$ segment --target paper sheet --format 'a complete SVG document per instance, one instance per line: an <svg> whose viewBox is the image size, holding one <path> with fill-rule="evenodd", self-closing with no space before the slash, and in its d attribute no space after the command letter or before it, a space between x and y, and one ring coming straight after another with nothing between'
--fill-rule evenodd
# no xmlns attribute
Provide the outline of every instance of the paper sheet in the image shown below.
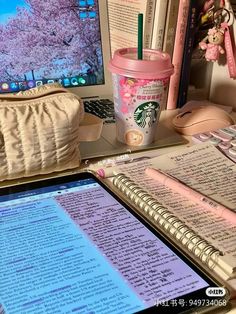
<svg viewBox="0 0 236 314"><path fill-rule="evenodd" d="M230 208L235 210L236 202L236 165L222 154L212 145L203 143L181 150L137 163L132 163L128 165L124 165L119 170L127 175L155 197L158 201L164 205L197 233L225 254L231 260L232 265L236 266L236 225L221 217L217 217L214 213L206 211L197 204L187 199L183 196L170 190L166 187L151 179L144 174L146 167L155 167L167 172L197 190L207 195Z"/></svg>

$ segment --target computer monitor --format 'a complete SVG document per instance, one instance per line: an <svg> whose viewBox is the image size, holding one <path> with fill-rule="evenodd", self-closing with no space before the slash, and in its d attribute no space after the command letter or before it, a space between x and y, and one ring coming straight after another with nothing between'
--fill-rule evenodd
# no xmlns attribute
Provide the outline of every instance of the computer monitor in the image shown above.
<svg viewBox="0 0 236 314"><path fill-rule="evenodd" d="M82 97L91 96L91 92L95 95L110 94L111 89L109 80L106 66L110 56L107 10L106 0L49 0L45 1L23 0L11 0L3 2L0 7L0 93L17 92L47 83L59 82L65 87L71 88L73 92L77 93Z"/></svg>

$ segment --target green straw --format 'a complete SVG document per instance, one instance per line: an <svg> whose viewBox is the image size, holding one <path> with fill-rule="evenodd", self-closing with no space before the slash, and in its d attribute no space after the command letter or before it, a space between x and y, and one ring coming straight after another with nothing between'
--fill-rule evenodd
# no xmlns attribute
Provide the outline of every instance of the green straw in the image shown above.
<svg viewBox="0 0 236 314"><path fill-rule="evenodd" d="M141 60L143 59L143 14L139 13L141 14L138 14L138 59Z"/></svg>

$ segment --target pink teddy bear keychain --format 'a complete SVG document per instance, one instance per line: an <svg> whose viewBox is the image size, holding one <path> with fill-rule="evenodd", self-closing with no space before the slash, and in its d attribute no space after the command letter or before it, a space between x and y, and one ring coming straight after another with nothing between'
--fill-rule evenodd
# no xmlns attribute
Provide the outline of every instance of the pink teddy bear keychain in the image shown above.
<svg viewBox="0 0 236 314"><path fill-rule="evenodd" d="M214 62L218 60L220 55L225 53L225 51L222 46L221 46L224 40L224 30L221 28L214 27L208 30L208 35L204 40L199 43L199 47L203 50L206 50L205 57L207 61L211 61ZM207 41L209 42L205 42L205 40Z"/></svg>

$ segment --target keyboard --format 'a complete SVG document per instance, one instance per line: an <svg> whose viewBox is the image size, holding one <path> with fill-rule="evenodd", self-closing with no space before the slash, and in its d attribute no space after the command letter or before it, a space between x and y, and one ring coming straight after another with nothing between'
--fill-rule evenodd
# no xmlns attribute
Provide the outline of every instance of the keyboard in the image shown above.
<svg viewBox="0 0 236 314"><path fill-rule="evenodd" d="M213 144L223 153L233 161L236 163L236 124L225 128L223 128L213 131L192 135L192 138L193 142L197 143L202 142L209 142Z"/></svg>
<svg viewBox="0 0 236 314"><path fill-rule="evenodd" d="M97 99L95 100L85 100L83 101L84 105L84 108L85 112L91 113L100 118L103 119L103 123L115 123L114 108L114 104L111 100L107 99Z"/></svg>

